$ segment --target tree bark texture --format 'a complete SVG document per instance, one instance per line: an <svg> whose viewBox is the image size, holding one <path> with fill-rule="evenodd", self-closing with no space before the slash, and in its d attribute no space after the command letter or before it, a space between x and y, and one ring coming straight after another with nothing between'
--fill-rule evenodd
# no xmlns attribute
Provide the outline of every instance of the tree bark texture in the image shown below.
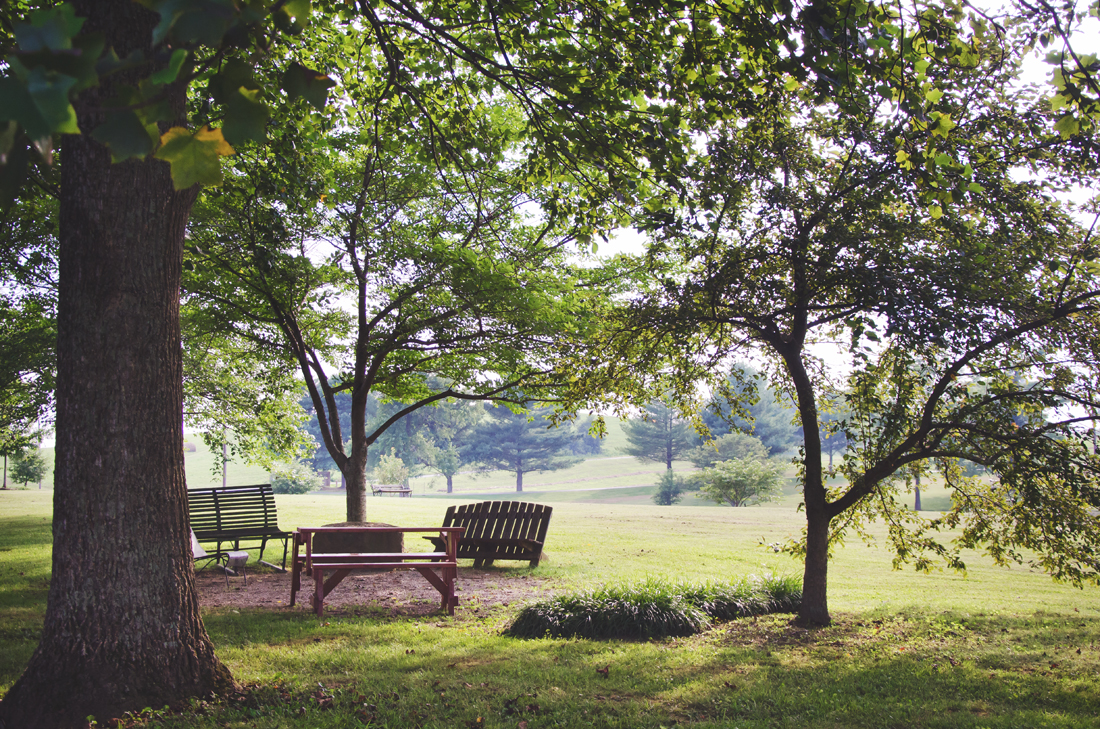
<svg viewBox="0 0 1100 729"><path fill-rule="evenodd" d="M365 453L360 464L353 448L352 456L345 461L346 471L342 471L346 493L346 521L354 523L366 522L366 479L365 470L366 458Z"/></svg>
<svg viewBox="0 0 1100 729"><path fill-rule="evenodd" d="M111 164L109 152L87 136L68 136L62 144L56 450L52 571L43 636L26 670L0 705L0 728L83 727L91 714L102 723L127 711L169 703L233 685L230 673L216 658L199 613L190 548L182 434L182 367L179 318L179 290L184 228L196 191L174 192L166 163L150 160ZM91 0L78 4L77 13L88 18L84 32L103 32L120 56L148 46L156 16L129 0ZM83 130L95 127L96 102L111 91L102 87L86 93L77 108ZM182 88L174 101L182 112Z"/></svg>
<svg viewBox="0 0 1100 729"><path fill-rule="evenodd" d="M813 510L807 503L807 537L802 600L798 620L803 625L823 626L831 623L827 602L828 536L830 519L823 513Z"/></svg>

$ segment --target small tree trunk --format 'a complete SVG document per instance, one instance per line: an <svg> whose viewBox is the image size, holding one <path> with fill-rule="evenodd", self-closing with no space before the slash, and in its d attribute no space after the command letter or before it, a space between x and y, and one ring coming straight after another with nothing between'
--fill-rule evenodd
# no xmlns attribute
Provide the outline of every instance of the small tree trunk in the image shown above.
<svg viewBox="0 0 1100 729"><path fill-rule="evenodd" d="M920 474L918 473L915 477L915 496L914 511L921 511L922 509L921 505L920 482Z"/></svg>
<svg viewBox="0 0 1100 729"><path fill-rule="evenodd" d="M8 459L7 455L4 455L3 478L3 482L2 489L7 491L7 477L8 463Z"/></svg>
<svg viewBox="0 0 1100 729"><path fill-rule="evenodd" d="M446 482L447 486L446 491L448 494L453 492L453 474L448 474L444 477L446 477Z"/></svg>
<svg viewBox="0 0 1100 729"><path fill-rule="evenodd" d="M341 470L343 483L346 490L346 521L351 522L367 522L366 493L367 487L365 474L367 458L366 447L362 448L360 453L356 451L353 438L353 447L351 456L346 460Z"/></svg>
<svg viewBox="0 0 1100 729"><path fill-rule="evenodd" d="M523 492L523 473L522 469L517 469L516 488L516 492Z"/></svg>
<svg viewBox="0 0 1100 729"><path fill-rule="evenodd" d="M802 602L799 613L799 622L805 625L823 626L832 623L827 604L827 582L829 518L822 513L811 515L808 509L807 514L807 537Z"/></svg>

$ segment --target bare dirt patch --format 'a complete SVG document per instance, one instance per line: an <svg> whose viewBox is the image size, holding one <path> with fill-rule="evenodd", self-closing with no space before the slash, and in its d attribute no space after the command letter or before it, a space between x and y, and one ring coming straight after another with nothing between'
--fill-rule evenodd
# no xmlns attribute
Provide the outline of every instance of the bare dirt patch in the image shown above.
<svg viewBox="0 0 1100 729"><path fill-rule="evenodd" d="M386 573L352 573L325 598L325 615L425 615L440 611L440 596L424 577L414 570L399 570ZM223 575L213 569L202 570L195 575L200 603L204 608L228 608L278 611L311 612L310 597L313 587L313 580L305 577L295 605L290 608L290 575L264 569L247 571L247 587L242 577L230 577L228 590ZM459 599L458 611L476 611L483 607L507 606L551 597L550 581L505 568L486 570L460 566L456 583L456 592Z"/></svg>

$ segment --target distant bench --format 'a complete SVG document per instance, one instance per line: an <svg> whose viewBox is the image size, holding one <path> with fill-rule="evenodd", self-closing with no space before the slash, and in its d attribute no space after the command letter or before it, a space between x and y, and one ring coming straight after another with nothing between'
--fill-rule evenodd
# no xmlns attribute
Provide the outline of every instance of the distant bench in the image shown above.
<svg viewBox="0 0 1100 729"><path fill-rule="evenodd" d="M396 494L405 497L410 497L412 492L410 487L396 484L371 485L373 495L384 494Z"/></svg>
<svg viewBox="0 0 1100 729"><path fill-rule="evenodd" d="M537 566L541 558L552 508L544 505L517 501L487 501L448 507L442 528L461 527L465 529L458 546L457 557L474 560L474 567L490 566L498 559L528 561L531 567ZM437 537L423 537L432 541L437 549L443 549L443 541Z"/></svg>
<svg viewBox="0 0 1100 729"><path fill-rule="evenodd" d="M188 499L191 527L199 542L216 543L215 556L224 555L240 549L240 541L260 541L260 562L285 573L288 544L291 533L279 530L274 496L270 484L188 489ZM284 548L282 567L263 561L263 553L269 540L283 542ZM229 550L222 550L223 542L232 545Z"/></svg>

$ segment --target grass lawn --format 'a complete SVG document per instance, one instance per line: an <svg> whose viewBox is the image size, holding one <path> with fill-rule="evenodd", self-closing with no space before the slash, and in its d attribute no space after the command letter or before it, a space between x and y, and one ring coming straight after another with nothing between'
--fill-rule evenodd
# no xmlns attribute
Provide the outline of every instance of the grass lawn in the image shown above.
<svg viewBox="0 0 1100 729"><path fill-rule="evenodd" d="M191 703L183 714L155 707L132 725L175 727L557 727L1100 727L1100 589L1062 586L1030 568L999 569L975 553L968 576L891 571L889 553L854 540L838 550L830 566L830 606L837 621L830 629L806 631L791 627L789 615L728 622L693 638L640 642L506 638L500 633L520 608L518 604L474 613L464 601L453 618L332 618L320 623L312 614L272 610L207 610L203 616L220 655L244 688L238 695ZM802 526L791 495L778 505L737 509L689 505L674 507L564 499L555 504L546 549L550 559L535 569L507 564L500 574L541 576L559 592L651 577L692 583L770 571L799 572L797 563L762 546L797 534ZM8 689L28 660L42 624L50 565L49 492L0 492L0 694ZM446 500L381 498L369 499L370 519L406 526L440 524ZM343 499L331 495L277 496L283 528L343 520Z"/></svg>

